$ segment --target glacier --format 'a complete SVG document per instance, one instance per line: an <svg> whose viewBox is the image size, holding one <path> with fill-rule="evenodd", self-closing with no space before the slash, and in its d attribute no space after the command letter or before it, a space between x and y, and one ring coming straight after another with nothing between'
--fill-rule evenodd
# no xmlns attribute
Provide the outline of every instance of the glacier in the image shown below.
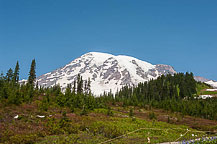
<svg viewBox="0 0 217 144"><path fill-rule="evenodd" d="M161 75L172 74L172 75L176 73L172 66L161 64L154 65L150 63L146 62L130 56L120 55L117 56L110 54L98 52L89 52L74 60L65 66L48 73L39 76L36 80L40 86L46 87L50 87L59 84L62 90L64 91L68 84L72 84L76 79L78 74L82 75L83 81L87 81L89 77L91 81L91 90L94 95L98 96L101 94L110 92L114 93L118 90L127 85L130 86L136 86L138 83L148 81L152 79L155 79Z"/></svg>

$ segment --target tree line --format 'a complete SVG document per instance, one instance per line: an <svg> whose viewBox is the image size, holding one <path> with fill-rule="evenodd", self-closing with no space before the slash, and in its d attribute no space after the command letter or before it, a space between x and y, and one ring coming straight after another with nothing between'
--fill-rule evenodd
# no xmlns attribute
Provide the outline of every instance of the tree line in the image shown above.
<svg viewBox="0 0 217 144"><path fill-rule="evenodd" d="M167 76L163 75L159 77L155 80L151 80L148 82L140 83L135 87L125 86L114 95L110 93L103 95L107 102L117 103L116 102L120 103L124 106L137 106L145 108L149 107L161 108L173 112L180 112L184 115L188 115L205 118L215 120L217 120L217 99L215 98L203 100L204 99L196 99L197 95L197 87L203 83L195 82L194 78L193 73L187 73L179 73L172 75L168 74Z"/></svg>
<svg viewBox="0 0 217 144"><path fill-rule="evenodd" d="M62 90L60 86L56 85L52 87L46 88L38 86L36 79L36 63L34 58L31 64L28 78L27 82L20 84L19 79L19 63L17 62L14 70L10 68L5 75L1 73L0 80L0 103L3 105L7 105L14 104L18 105L24 103L30 103L35 100L40 100L40 109L47 111L50 106L67 107L73 112L76 108L82 110L80 115L87 114L87 110L93 110L94 108L98 108L102 107L107 108L111 104L122 104L123 107L128 106L138 106L142 108L152 108L150 107L161 108L173 112L180 112L184 115L188 115L200 117L210 119L217 120L217 99L213 98L204 100L194 99L197 95L197 87L203 83L196 82L194 79L193 73L179 73L172 75L163 75L154 80L151 80L147 82L141 83L133 87L129 86L125 86L120 90L114 94L110 93L105 93L99 97L95 97L91 92L90 83L91 83L90 79L86 80L83 80L82 76L78 75L75 81L71 84L69 84L65 90ZM39 99L40 96L43 99Z"/></svg>
<svg viewBox="0 0 217 144"><path fill-rule="evenodd" d="M3 73L1 73L0 80L0 99L1 103L6 104L20 104L23 102L30 102L32 99L34 94L35 88L34 88L36 76L35 71L36 66L35 59L32 60L32 61L30 70L27 84L25 84L21 85L19 82L19 73L20 69L19 66L19 62L17 61L16 65L14 69L14 71L11 67L7 72L5 76Z"/></svg>
<svg viewBox="0 0 217 144"><path fill-rule="evenodd" d="M86 114L88 110L92 110L99 107L105 107L106 104L103 102L102 98L95 98L91 92L90 85L90 79L86 80L83 80L82 76L78 75L76 79L73 84L69 84L65 90L61 89L60 85L56 85L48 88L40 87L36 81L36 63L34 58L31 64L28 80L24 83L19 82L19 65L18 61L14 70L10 68L4 76L3 72L0 77L0 103L4 105L8 105L13 104L18 105L24 103L30 103L36 100L39 100L39 97L42 97L40 104L40 109L47 111L50 105L54 106L65 107L71 108L70 109L73 113L75 108L82 109L81 114Z"/></svg>

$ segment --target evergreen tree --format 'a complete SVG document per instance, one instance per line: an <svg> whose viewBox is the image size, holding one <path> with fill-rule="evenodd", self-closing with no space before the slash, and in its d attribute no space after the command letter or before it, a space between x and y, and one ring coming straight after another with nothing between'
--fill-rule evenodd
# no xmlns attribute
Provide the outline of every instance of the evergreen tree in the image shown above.
<svg viewBox="0 0 217 144"><path fill-rule="evenodd" d="M29 73L28 84L29 84L33 86L34 86L34 84L36 77L36 73L35 68L36 70L36 64L35 59L33 59L31 65L30 72Z"/></svg>
<svg viewBox="0 0 217 144"><path fill-rule="evenodd" d="M74 80L73 89L73 94L77 93L76 92L76 80Z"/></svg>
<svg viewBox="0 0 217 144"><path fill-rule="evenodd" d="M6 78L6 79L8 82L12 81L13 75L13 70L11 68L7 71Z"/></svg>
<svg viewBox="0 0 217 144"><path fill-rule="evenodd" d="M78 75L77 80L77 93L81 93L79 94L83 93L83 84L82 75L81 77L79 73Z"/></svg>
<svg viewBox="0 0 217 144"><path fill-rule="evenodd" d="M18 83L19 79L19 65L18 60L16 64L16 65L13 76L13 82Z"/></svg>
<svg viewBox="0 0 217 144"><path fill-rule="evenodd" d="M88 94L91 95L91 83L90 78L88 78L87 87Z"/></svg>

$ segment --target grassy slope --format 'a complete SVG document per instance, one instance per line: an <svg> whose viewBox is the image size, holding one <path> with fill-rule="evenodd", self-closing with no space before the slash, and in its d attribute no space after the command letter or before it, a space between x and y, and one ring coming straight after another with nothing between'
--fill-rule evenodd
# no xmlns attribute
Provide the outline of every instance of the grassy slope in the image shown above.
<svg viewBox="0 0 217 144"><path fill-rule="evenodd" d="M217 91L204 91L203 90L202 95L216 95L217 93Z"/></svg>
<svg viewBox="0 0 217 144"><path fill-rule="evenodd" d="M200 84L197 83L196 90L197 88L197 94L200 95L201 95L204 89L209 89L210 87L202 83Z"/></svg>
<svg viewBox="0 0 217 144"><path fill-rule="evenodd" d="M70 143L95 144L117 137L142 128L142 129L113 141L110 143L121 143L125 144L132 143L146 143L148 142L147 138L149 137L152 143L174 141L181 136L180 135L185 133L187 129L192 130L179 140L190 139L194 139L191 134L197 135L197 137L205 136L205 132L199 132L194 129L217 131L217 122L203 119L180 115L179 113L171 113L156 109L152 109L150 110L146 109L134 108L134 118L128 117L129 112L129 108L125 108L116 106L112 106L112 116L107 116L107 109L96 109L92 111L89 111L88 116L79 116L81 110L77 109L76 108L75 113L71 113L69 109L65 108L61 108L55 105L50 105L47 111L40 110L40 101L36 100L31 104L24 104L20 106L16 106L14 105L6 107L0 106L0 143L37 143L41 144L60 143ZM203 85L197 85L198 94L205 94L203 90L209 88L207 85L201 84ZM149 114L154 112L156 116L154 120L150 120ZM38 118L37 115L45 115L45 118ZM13 117L18 114L20 119L14 119ZM65 118L63 115L64 110L67 113Z"/></svg>
<svg viewBox="0 0 217 144"><path fill-rule="evenodd" d="M217 93L217 91L205 91L205 89L209 89L212 88L208 86L202 83L203 84L197 84L197 94L200 95L216 95Z"/></svg>
<svg viewBox="0 0 217 144"><path fill-rule="evenodd" d="M171 124L150 119L141 115L149 113L151 112L149 110L141 109L135 109L135 118L128 118L129 108L116 107L112 107L113 116L107 116L107 109L96 109L93 111L89 112L88 116L79 116L80 110L76 110L76 112L72 113L67 109L59 108L55 106L50 107L47 112L42 111L38 108L37 101L32 104L24 104L20 106L13 106L2 108L0 110L0 143L37 143L41 144L60 143L71 143L94 144L102 142L128 133L141 128L147 128L128 135L119 139L112 141L112 143L121 143L125 144L132 143L147 143L147 137L151 138L151 143L163 142L170 141L174 141L181 136L179 135L185 133L187 129L192 130L186 135L180 139L193 139L192 134L196 135L199 137L206 135L204 132L196 132L196 130L190 129L188 126ZM19 113L20 118L16 119L12 118ZM45 118L39 118L35 115L45 115ZM66 117L62 115L63 110L67 112ZM160 113L155 112L157 118L163 113ZM172 123L172 115L170 123Z"/></svg>

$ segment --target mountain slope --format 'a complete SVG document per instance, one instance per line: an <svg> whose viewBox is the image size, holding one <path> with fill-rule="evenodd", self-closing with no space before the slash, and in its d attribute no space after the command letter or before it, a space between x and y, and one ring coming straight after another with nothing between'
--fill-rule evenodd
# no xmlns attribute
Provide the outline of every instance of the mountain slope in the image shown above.
<svg viewBox="0 0 217 144"><path fill-rule="evenodd" d="M38 77L37 80L39 85L46 87L53 86L58 83L64 91L68 84L73 84L74 80L76 80L77 75L80 74L83 78L83 80L88 80L89 77L91 81L91 88L92 92L96 95L101 95L104 91L109 92L110 90L114 93L123 86L126 85L134 86L141 82L147 81L151 79L156 79L158 76L168 74L173 74L177 72L170 66L168 65L157 64L159 65L154 65L129 56L120 55L116 56L110 54L95 52L92 52L85 54L78 58L74 60L65 66L56 70Z"/></svg>
<svg viewBox="0 0 217 144"><path fill-rule="evenodd" d="M193 78L197 81L203 82L212 86L212 87L217 88L217 82L216 81L207 79L199 76L196 76Z"/></svg>
<svg viewBox="0 0 217 144"><path fill-rule="evenodd" d="M206 82L205 83L210 85L215 88L217 88L217 82L212 80L210 80Z"/></svg>

